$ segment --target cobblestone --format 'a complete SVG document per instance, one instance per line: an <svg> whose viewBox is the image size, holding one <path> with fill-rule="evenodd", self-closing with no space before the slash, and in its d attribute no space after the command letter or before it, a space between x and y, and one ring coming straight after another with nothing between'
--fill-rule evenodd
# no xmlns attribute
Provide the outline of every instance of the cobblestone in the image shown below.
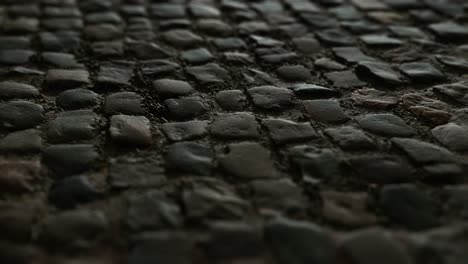
<svg viewBox="0 0 468 264"><path fill-rule="evenodd" d="M466 263L468 146L467 15L468 5L462 0L60 0L4 0L0 2L0 244L0 263L100 263L287 264L312 263L323 264L354 263L451 264Z"/></svg>

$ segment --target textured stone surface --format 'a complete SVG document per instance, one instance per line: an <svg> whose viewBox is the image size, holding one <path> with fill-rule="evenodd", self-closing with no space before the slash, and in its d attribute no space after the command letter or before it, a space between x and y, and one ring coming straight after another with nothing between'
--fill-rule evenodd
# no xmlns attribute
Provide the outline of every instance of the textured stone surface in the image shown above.
<svg viewBox="0 0 468 264"><path fill-rule="evenodd" d="M186 174L192 174L196 175L209 176L214 168L214 154L212 150L209 146L202 144L190 142L181 142L179 143L175 143L169 147L166 157L166 167L170 170L181 173Z"/></svg>
<svg viewBox="0 0 468 264"><path fill-rule="evenodd" d="M42 106L37 104L32 103L28 101L9 101L11 102L4 103L0 105L0 123L1 127L8 129L15 130L23 129L32 128L40 124L44 118L43 114L44 110Z"/></svg>
<svg viewBox="0 0 468 264"><path fill-rule="evenodd" d="M468 194L466 185L468 144L468 58L468 4L461 0L144 0L2 0L0 10L0 263L67 263L276 264L466 264Z"/></svg>
<svg viewBox="0 0 468 264"><path fill-rule="evenodd" d="M308 115L310 116L312 120L325 123L342 123L348 120L349 118L344 111L337 100L311 100L309 101L304 101L304 106Z"/></svg>
<svg viewBox="0 0 468 264"><path fill-rule="evenodd" d="M111 117L111 124L109 129L110 133L111 139L121 144L140 147L149 146L152 142L150 127L150 121L146 117L140 116L115 115Z"/></svg>
<svg viewBox="0 0 468 264"><path fill-rule="evenodd" d="M356 118L358 123L362 128L371 132L377 134L388 136L396 136L405 137L409 136L414 135L414 130L405 123L402 119L397 116L389 114L371 114L369 115L359 116Z"/></svg>
<svg viewBox="0 0 468 264"><path fill-rule="evenodd" d="M224 154L220 157L220 164L224 171L242 179L269 178L274 178L278 176L278 171L276 170L269 151L260 145L255 143L238 143L229 145L228 153ZM257 157L251 160L251 156Z"/></svg>
<svg viewBox="0 0 468 264"><path fill-rule="evenodd" d="M258 129L258 124L255 118L252 114L248 113L236 113L232 114L225 114L220 116L215 119L211 125L211 135L222 138L241 139L256 138L259 136Z"/></svg>

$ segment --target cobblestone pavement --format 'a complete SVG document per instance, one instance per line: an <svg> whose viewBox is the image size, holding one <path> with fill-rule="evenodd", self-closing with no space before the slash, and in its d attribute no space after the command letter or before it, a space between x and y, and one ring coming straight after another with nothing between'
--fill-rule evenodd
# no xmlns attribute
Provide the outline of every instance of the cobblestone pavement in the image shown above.
<svg viewBox="0 0 468 264"><path fill-rule="evenodd" d="M468 128L468 5L465 0L286 0L260 1L232 0L0 0L0 263L5 264L148 264L420 264L466 264L468 260Z"/></svg>

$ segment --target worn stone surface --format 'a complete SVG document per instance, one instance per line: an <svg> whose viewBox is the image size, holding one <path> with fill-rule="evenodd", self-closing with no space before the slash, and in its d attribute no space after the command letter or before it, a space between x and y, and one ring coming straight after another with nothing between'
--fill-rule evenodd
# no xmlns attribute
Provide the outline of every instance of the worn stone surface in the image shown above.
<svg viewBox="0 0 468 264"><path fill-rule="evenodd" d="M194 120L192 121L167 123L163 124L161 128L163 132L166 136L168 138L172 141L180 141L191 140L195 139L202 138L208 134L208 130L209 122L205 121Z"/></svg>
<svg viewBox="0 0 468 264"><path fill-rule="evenodd" d="M109 130L111 139L117 143L124 145L143 147L150 145L152 142L150 122L146 117L142 116L133 116L119 115L115 115L111 117L111 122Z"/></svg>
<svg viewBox="0 0 468 264"><path fill-rule="evenodd" d="M363 131L357 129L349 126L344 126L346 127L332 128L326 129L324 132L340 147L346 150L353 150L374 149L375 145L370 137L366 135Z"/></svg>
<svg viewBox="0 0 468 264"><path fill-rule="evenodd" d="M222 155L219 159L220 164L223 170L226 172L242 179L269 178L274 178L278 176L278 173L271 158L270 152L262 146L256 143L243 142L229 145L227 153ZM251 160L251 156L257 157Z"/></svg>
<svg viewBox="0 0 468 264"><path fill-rule="evenodd" d="M383 211L386 215L397 223L405 226L410 229L419 230L434 226L438 224L436 213L435 204L428 194L420 190L415 185L389 185L381 189L380 196L380 201Z"/></svg>
<svg viewBox="0 0 468 264"><path fill-rule="evenodd" d="M334 100L328 100L322 99L324 100L316 100L304 101L304 106L307 113L311 118L312 120L324 123L341 123L345 122L350 118L346 114L338 101Z"/></svg>
<svg viewBox="0 0 468 264"><path fill-rule="evenodd" d="M258 128L258 124L255 118L252 114L248 113L236 113L232 114L224 114L219 116L212 122L211 127L211 135L222 138L240 139L257 138L259 137Z"/></svg>
<svg viewBox="0 0 468 264"><path fill-rule="evenodd" d="M31 98L38 97L39 93L38 89L33 86L30 85L13 82L1 82L0 85L0 96L3 98Z"/></svg>
<svg viewBox="0 0 468 264"><path fill-rule="evenodd" d="M371 225L376 223L377 219L368 209L370 201L370 199L366 193L344 193L333 191L324 191L320 193L323 200L323 205L322 212L325 219L331 223L338 225L352 227L359 227Z"/></svg>
<svg viewBox="0 0 468 264"><path fill-rule="evenodd" d="M406 182L412 182L415 178L413 169L403 160L394 156L373 156L369 155L367 156L357 156L350 159L349 161L351 168L355 170L358 176L367 181L374 183L382 184Z"/></svg>
<svg viewBox="0 0 468 264"><path fill-rule="evenodd" d="M318 135L314 128L308 123L296 123L288 120L276 119L264 119L261 124L266 127L268 131L270 136L274 142L278 144L282 144L289 143L297 141L303 141L309 139L317 138Z"/></svg>
<svg viewBox="0 0 468 264"><path fill-rule="evenodd" d="M205 176L209 176L212 172L215 166L214 163L214 154L212 149L208 145L204 144L197 143L191 142L181 142L179 143L175 143L168 147L168 151L166 157L166 167L170 170L181 173L186 174L191 174Z"/></svg>
<svg viewBox="0 0 468 264"><path fill-rule="evenodd" d="M35 127L41 123L44 117L43 115L44 109L42 106L28 101L10 101L0 105L0 124L2 128L14 130L24 129L31 128Z"/></svg>
<svg viewBox="0 0 468 264"><path fill-rule="evenodd" d="M468 4L462 0L122 0L0 0L0 263L71 263L269 264L467 264L467 245L468 105Z"/></svg>
<svg viewBox="0 0 468 264"><path fill-rule="evenodd" d="M88 110L78 110L72 111L64 112L57 116L54 120L49 123L47 133L50 142L55 142L55 143L76 141L90 139L96 136L96 132L98 119L98 115Z"/></svg>
<svg viewBox="0 0 468 264"><path fill-rule="evenodd" d="M249 95L252 97L253 104L257 107L267 110L280 110L292 105L293 91L283 88L276 87L270 86L262 86L260 87L255 87L248 90Z"/></svg>
<svg viewBox="0 0 468 264"><path fill-rule="evenodd" d="M182 96L190 94L194 92L194 90L190 84L186 82L182 81L167 79L161 79L153 82L154 90L157 95L163 98L166 98Z"/></svg>
<svg viewBox="0 0 468 264"><path fill-rule="evenodd" d="M391 114L368 114L370 115L358 116L356 119L359 125L364 129L376 134L387 136L394 136L407 137L411 136L415 134L414 130L409 126L399 117Z"/></svg>

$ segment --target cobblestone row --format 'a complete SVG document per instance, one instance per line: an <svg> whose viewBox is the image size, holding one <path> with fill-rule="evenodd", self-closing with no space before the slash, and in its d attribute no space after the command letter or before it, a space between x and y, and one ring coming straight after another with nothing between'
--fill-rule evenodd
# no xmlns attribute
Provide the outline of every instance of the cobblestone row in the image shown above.
<svg viewBox="0 0 468 264"><path fill-rule="evenodd" d="M468 4L459 0L63 0L0 0L0 263L131 263L331 264L381 264L465 263L468 258L468 154Z"/></svg>

